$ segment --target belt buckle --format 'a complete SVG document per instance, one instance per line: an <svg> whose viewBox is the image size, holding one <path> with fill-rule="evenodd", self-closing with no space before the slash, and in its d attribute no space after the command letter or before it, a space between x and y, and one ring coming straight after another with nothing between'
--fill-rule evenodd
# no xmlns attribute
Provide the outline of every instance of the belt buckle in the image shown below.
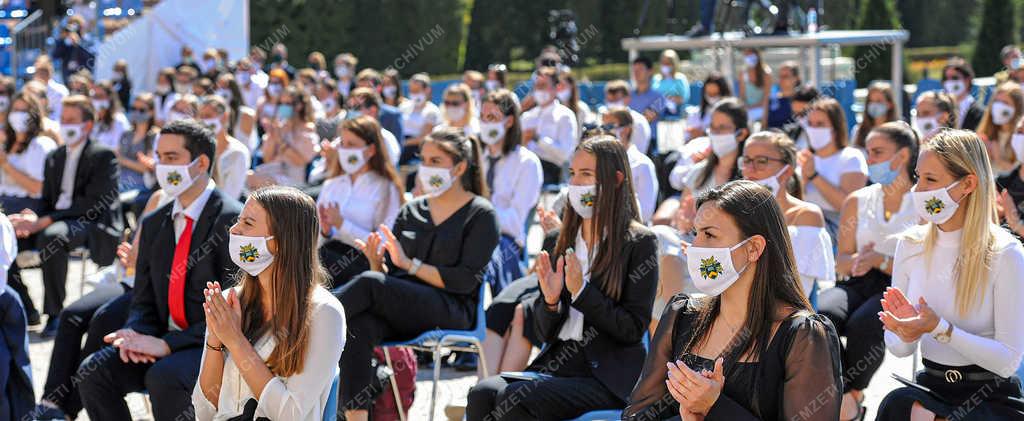
<svg viewBox="0 0 1024 421"><path fill-rule="evenodd" d="M950 369L945 371L945 380L949 383L956 383L963 380L963 374L958 370L954 369Z"/></svg>

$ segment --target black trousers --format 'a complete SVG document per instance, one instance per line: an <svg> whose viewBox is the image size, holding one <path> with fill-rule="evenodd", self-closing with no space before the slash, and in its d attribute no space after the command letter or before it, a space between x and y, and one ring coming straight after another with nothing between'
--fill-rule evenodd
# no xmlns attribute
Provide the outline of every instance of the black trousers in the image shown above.
<svg viewBox="0 0 1024 421"><path fill-rule="evenodd" d="M43 230L27 238L18 240L19 250L38 250L40 254L44 286L44 297L43 312L50 317L57 317L63 308L63 303L66 297L66 284L69 254L75 248L85 245L89 231L94 224L88 222L73 220L55 222ZM23 283L20 274L20 269L16 263L10 268L11 284L18 293L25 305L27 314L33 314L36 310L32 303L26 287Z"/></svg>
<svg viewBox="0 0 1024 421"><path fill-rule="evenodd" d="M105 346L84 360L76 375L80 379L79 392L86 411L91 419L109 421L131 421L131 415L124 396L131 392L148 391L154 415L156 421L177 421L194 419L194 409L191 403L191 395L198 378L203 349L196 347L180 350L151 364L139 364L122 362L115 347Z"/></svg>
<svg viewBox="0 0 1024 421"><path fill-rule="evenodd" d="M28 351L28 333L26 327L26 318L19 296L8 286L0 286L0 420L21 420L29 414L35 404L34 394L31 376L31 367Z"/></svg>
<svg viewBox="0 0 1024 421"><path fill-rule="evenodd" d="M338 240L329 240L319 247L319 251L321 262L331 278L331 289L341 286L348 282L356 276L370 269L368 260L362 252L358 249Z"/></svg>
<svg viewBox="0 0 1024 421"><path fill-rule="evenodd" d="M500 376L494 376L480 382L470 389L467 400L466 419L472 421L562 420L575 418L587 412L600 409L622 409L624 402L593 377L555 377L550 379L537 381L508 381Z"/></svg>
<svg viewBox="0 0 1024 421"><path fill-rule="evenodd" d="M103 337L123 326L127 319L132 296L130 288L119 286L115 287L96 289L68 306L59 315L60 322L54 342L42 398L56 404L66 414L73 417L83 408L77 389L78 381L74 376L84 358L104 347Z"/></svg>
<svg viewBox="0 0 1024 421"><path fill-rule="evenodd" d="M345 308L348 338L340 362L342 380L339 389L339 407L346 409L369 409L374 401L368 388L374 375L370 362L373 357L373 349L384 341L409 339L432 329L466 329L472 324L475 300L460 297L423 283L389 276L382 273L368 271L357 276L346 284L333 291Z"/></svg>
<svg viewBox="0 0 1024 421"><path fill-rule="evenodd" d="M881 367L885 354L883 325L878 318L878 313L882 310L880 300L886 287L891 284L891 277L874 269L862 277L854 278L833 288L820 292L818 298L818 311L830 319L836 328L839 335L848 338L842 354L844 392L866 389L874 373Z"/></svg>

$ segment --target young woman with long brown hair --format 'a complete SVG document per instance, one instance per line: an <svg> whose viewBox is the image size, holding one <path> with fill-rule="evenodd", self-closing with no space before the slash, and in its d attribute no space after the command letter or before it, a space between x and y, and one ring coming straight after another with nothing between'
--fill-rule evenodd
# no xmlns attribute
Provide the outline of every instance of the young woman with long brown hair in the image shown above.
<svg viewBox="0 0 1024 421"><path fill-rule="evenodd" d="M244 207L237 222L230 230L230 251L232 259L241 269L239 286L222 292L220 282L207 282L205 307L207 326L206 342L198 381L192 395L197 420L229 419L321 420L337 370L335 362L345 344L345 315L340 303L324 288L326 274L315 251L318 227L316 205L310 197L297 189L285 187L269 187L253 192Z"/></svg>

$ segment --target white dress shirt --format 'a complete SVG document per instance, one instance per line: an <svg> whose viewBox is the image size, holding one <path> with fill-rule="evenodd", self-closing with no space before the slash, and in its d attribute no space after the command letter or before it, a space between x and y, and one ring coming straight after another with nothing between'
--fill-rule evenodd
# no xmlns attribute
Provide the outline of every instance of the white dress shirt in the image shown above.
<svg viewBox="0 0 1024 421"><path fill-rule="evenodd" d="M0 211L0 295L4 294L7 283L7 274L10 267L18 253L17 242L14 229L12 224L4 213Z"/></svg>
<svg viewBox="0 0 1024 421"><path fill-rule="evenodd" d="M805 226L797 226L791 225L787 227L790 236L797 267L804 293L809 296L816 281L835 281L835 262L831 238L825 227Z"/></svg>
<svg viewBox="0 0 1024 421"><path fill-rule="evenodd" d="M192 220L192 225L193 233L204 208L211 194L216 186L213 180L209 180L205 189L200 194L188 207L183 209L178 197L174 199L172 207L172 219L175 232L175 247L187 226L186 216ZM170 314L168 316L168 325L171 330L183 330L173 320ZM190 248L200 246L190 244ZM172 257L175 251L171 250Z"/></svg>
<svg viewBox="0 0 1024 421"><path fill-rule="evenodd" d="M398 168L401 152L401 147L394 134L387 130L388 129L381 128L381 136L387 149L388 156L394 168Z"/></svg>
<svg viewBox="0 0 1024 421"><path fill-rule="evenodd" d="M304 356L303 371L286 378L275 376L264 386L255 411L255 418L264 417L275 420L320 421L330 396L333 379L338 374L338 362L346 342L346 322L344 310L341 304L332 294L322 287L316 287L313 292L309 342ZM223 358L224 363L217 406L208 401L203 393L201 384L197 382L191 395L197 421L225 420L242 414L246 402L255 398L231 355L204 348L203 358ZM257 353L264 361L268 358L276 346L276 340L269 334L259 339L254 346Z"/></svg>
<svg viewBox="0 0 1024 421"><path fill-rule="evenodd" d="M49 153L58 147L55 141L48 137L40 135L30 141L25 150L17 154L9 153L7 157L10 166L31 178L37 181L42 181L44 177L45 162ZM41 194L31 195L4 170L0 168L0 196L15 197L29 197L37 199L41 197ZM15 211L9 209L6 211Z"/></svg>
<svg viewBox="0 0 1024 421"><path fill-rule="evenodd" d="M215 181L217 185L225 195L234 199L240 198L245 186L246 176L251 164L251 158L249 148L234 137L228 137L228 146L217 159L216 166L216 171L217 177Z"/></svg>
<svg viewBox="0 0 1024 421"><path fill-rule="evenodd" d="M242 95L244 105L255 109L259 102L259 100L263 95L265 87L261 86L252 79L249 86L239 85Z"/></svg>
<svg viewBox="0 0 1024 421"><path fill-rule="evenodd" d="M570 306L568 318L566 319L558 333L558 338L564 341L572 340L581 341L583 336L584 319L584 315L574 307ZM570 297L574 303L588 284L591 276L590 271L591 264L586 243L583 239L581 232L578 231L574 248L575 254L580 263L582 278L582 284L579 290ZM595 244L594 255L598 252Z"/></svg>
<svg viewBox="0 0 1024 421"><path fill-rule="evenodd" d="M549 104L543 107L539 106L535 107L523 114L522 118L524 130L536 129L536 138L529 142L528 148L535 153L539 158L556 165L561 166L567 163L579 140L579 131L575 114L567 107L554 100Z"/></svg>
<svg viewBox="0 0 1024 421"><path fill-rule="evenodd" d="M391 181L371 170L357 177L354 183L349 175L343 174L329 179L325 181L317 200L318 207L329 203L338 205L343 222L339 229L334 230L332 238L356 248L355 240L365 241L369 235L381 224L391 227L401 207L402 194Z"/></svg>
<svg viewBox="0 0 1024 421"><path fill-rule="evenodd" d="M61 190L55 208L59 210L69 209L73 202L74 184L77 170L81 155L82 155L86 141L82 140L77 145L67 145L66 158L61 180Z"/></svg>
<svg viewBox="0 0 1024 421"><path fill-rule="evenodd" d="M543 178L540 160L534 153L522 146L517 146L512 152L500 158L495 164L494 183L491 193L491 201L495 209L501 232L513 238L520 247L525 247L526 243L525 223L529 214L536 206L539 198ZM489 151L484 160L484 170L485 178L490 169Z"/></svg>
<svg viewBox="0 0 1024 421"><path fill-rule="evenodd" d="M967 113L970 108L975 101L974 95L967 94L965 98L958 103L958 108L957 121L956 128L962 128Z"/></svg>
<svg viewBox="0 0 1024 421"><path fill-rule="evenodd" d="M659 185L654 164L652 160L638 149L637 145L631 143L627 150L627 156L631 170L633 183L639 206L640 216L645 224L650 223L651 219L656 208L659 189Z"/></svg>
<svg viewBox="0 0 1024 421"><path fill-rule="evenodd" d="M419 137L422 133L423 127L428 126L435 126L441 121L440 110L438 106L428 101L423 104L418 110L413 101L405 101L398 107L402 114L404 137Z"/></svg>
<svg viewBox="0 0 1024 421"><path fill-rule="evenodd" d="M932 253L927 252L923 243L905 239L899 243L893 265L892 285L903 291L910 303L917 304L922 296L936 314L953 325L953 331L949 343L943 344L934 339L933 335L945 332L949 325L941 321L933 332L922 335L918 341L907 343L890 331L885 330L885 342L892 353L900 357L911 356L920 343L922 357L943 365L956 366L977 365L1002 377L1009 377L1017 371L1024 353L1024 290L1024 247L1000 226L992 226L995 245L987 279L978 294L984 294L967 315L961 315L957 309L955 297L956 285L955 267L962 254L961 231L945 232L939 230ZM931 224L914 230L930 229Z"/></svg>
<svg viewBox="0 0 1024 421"><path fill-rule="evenodd" d="M62 102L70 93L66 86L58 82L51 77L47 83L47 100L50 110L49 118L59 121L62 111Z"/></svg>

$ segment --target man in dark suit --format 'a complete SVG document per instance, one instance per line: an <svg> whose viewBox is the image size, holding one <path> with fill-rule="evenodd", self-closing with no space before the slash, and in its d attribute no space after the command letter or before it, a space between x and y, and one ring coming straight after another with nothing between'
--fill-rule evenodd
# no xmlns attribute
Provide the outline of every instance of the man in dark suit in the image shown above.
<svg viewBox="0 0 1024 421"><path fill-rule="evenodd" d="M27 209L10 217L19 238L19 247L24 250L34 249L40 251L45 292L43 311L49 317L41 336L50 338L56 333L58 317L65 301L69 251L86 244L94 262L101 266L110 265L114 260L117 244L123 228L119 199L117 158L112 151L88 139L94 123L94 110L89 99L78 94L63 99L61 116L61 134L66 144L50 153L45 162L42 196L43 208L38 215ZM11 270L11 284L21 295L30 319L38 319L38 315L21 280L19 267L15 264Z"/></svg>
<svg viewBox="0 0 1024 421"><path fill-rule="evenodd" d="M131 308L126 326L104 338L110 345L92 354L82 362L78 372L80 397L91 420L131 420L130 412L123 398L127 393L148 390L156 421L173 420L192 413L191 393L198 378L206 328L203 291L207 282L217 281L224 285L232 285L237 270L228 253L228 230L240 214L241 204L218 190L211 178L215 152L214 134L193 119L171 123L162 129L156 149L158 159L157 178L163 190L174 201L147 215L142 221Z"/></svg>

